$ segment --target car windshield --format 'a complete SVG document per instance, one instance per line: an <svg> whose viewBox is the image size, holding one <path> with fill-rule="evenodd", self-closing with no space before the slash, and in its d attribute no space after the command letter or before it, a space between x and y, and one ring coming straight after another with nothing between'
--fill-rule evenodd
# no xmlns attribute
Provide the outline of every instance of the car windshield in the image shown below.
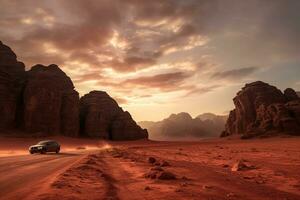
<svg viewBox="0 0 300 200"><path fill-rule="evenodd" d="M42 141L37 144L39 145L46 145L46 144L51 142L48 141Z"/></svg>

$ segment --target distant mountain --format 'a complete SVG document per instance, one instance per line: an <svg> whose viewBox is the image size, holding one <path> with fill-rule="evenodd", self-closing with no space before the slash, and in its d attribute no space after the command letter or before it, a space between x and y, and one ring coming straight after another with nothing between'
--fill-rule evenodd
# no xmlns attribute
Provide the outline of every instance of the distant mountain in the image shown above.
<svg viewBox="0 0 300 200"><path fill-rule="evenodd" d="M149 138L155 140L175 140L196 139L208 137L217 137L224 129L225 123L228 116L221 116L210 113L205 113L200 115L193 119L188 113L183 112L176 114L172 114L167 118L161 121L156 122L150 121L144 121L137 123L142 127L147 129L149 134Z"/></svg>

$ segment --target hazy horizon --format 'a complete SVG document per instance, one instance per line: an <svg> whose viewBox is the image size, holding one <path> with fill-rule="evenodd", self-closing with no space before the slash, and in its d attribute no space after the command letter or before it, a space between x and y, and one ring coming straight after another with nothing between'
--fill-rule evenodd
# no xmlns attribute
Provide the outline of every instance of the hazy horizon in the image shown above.
<svg viewBox="0 0 300 200"><path fill-rule="evenodd" d="M261 1L257 0L247 1L192 0L182 1L173 0L159 1L141 1L135 0L113 1L16 1L0 0L2 5L0 9L0 40L14 50L19 60L25 63L27 70L32 66L39 63L44 65L57 64L73 80L76 89L81 96L92 90L104 90L119 102L120 106L129 111L136 121L158 121L168 117L171 113L188 112L192 117L208 112L223 115L234 107L232 99L245 83L262 80L283 90L288 87L300 90L299 76L300 72L300 12L300 1L288 0Z"/></svg>

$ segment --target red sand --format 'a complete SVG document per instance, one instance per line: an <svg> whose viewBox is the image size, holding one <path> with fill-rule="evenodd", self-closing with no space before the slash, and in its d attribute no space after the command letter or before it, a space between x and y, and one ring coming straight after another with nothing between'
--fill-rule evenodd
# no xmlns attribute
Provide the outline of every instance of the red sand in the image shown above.
<svg viewBox="0 0 300 200"><path fill-rule="evenodd" d="M173 199L245 199L262 200L266 199L279 200L293 200L300 199L300 138L278 138L245 140L233 139L213 139L196 142L156 142L146 141L124 142L115 142L105 143L105 148L89 151L83 151L71 154L66 152L59 155L14 156L9 158L0 158L0 199L37 199ZM60 138L56 139L62 139L61 143L74 147L81 145L93 145L97 147L100 141ZM177 178L173 180L165 180L145 178L145 174L154 173L158 175L163 172L155 170L161 170L173 173ZM232 171L231 167L240 159L252 167L241 171ZM156 159L156 164L151 164L147 161L150 156ZM157 167L166 160L171 166ZM11 139L10 142L22 144L20 139ZM14 177L22 177L11 184L3 181L14 181ZM42 171L37 173L31 168Z"/></svg>

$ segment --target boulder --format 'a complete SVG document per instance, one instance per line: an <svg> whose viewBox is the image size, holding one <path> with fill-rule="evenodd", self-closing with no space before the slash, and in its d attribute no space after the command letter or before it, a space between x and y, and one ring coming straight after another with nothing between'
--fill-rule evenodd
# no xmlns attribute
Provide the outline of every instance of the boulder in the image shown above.
<svg viewBox="0 0 300 200"><path fill-rule="evenodd" d="M5 45L0 41L0 108L1 112L0 119L0 130L10 129L15 127L20 122L18 117L22 114L20 109L21 103L21 94L24 80L25 72L25 67L23 63L18 61L16 55L9 47Z"/></svg>
<svg viewBox="0 0 300 200"><path fill-rule="evenodd" d="M118 105L116 101L109 96L106 92L100 91L93 91L83 96L80 100L80 123L81 129L80 131L81 135L86 136L97 137L105 139L118 140L133 140L138 139L147 138L148 136L147 130L140 128L132 118L128 112L124 112Z"/></svg>
<svg viewBox="0 0 300 200"><path fill-rule="evenodd" d="M246 84L233 100L234 101L235 109L231 111L225 126L225 131L222 132L221 136L226 136L234 134L242 134L245 138L248 137L272 133L280 133L299 134L300 127L299 118L300 113L299 109L300 99L296 97L295 91L291 89L286 89L283 93L275 87L261 81L257 81L249 84Z"/></svg>
<svg viewBox="0 0 300 200"><path fill-rule="evenodd" d="M284 90L284 96L285 96L287 101L289 101L298 100L299 98L297 93L291 88L288 88Z"/></svg>
<svg viewBox="0 0 300 200"><path fill-rule="evenodd" d="M60 133L69 136L77 136L79 128L79 94L75 91L71 79L56 65L53 64L48 66L38 65L33 66L27 73L27 80L24 92L24 127L27 132L41 132L49 134L53 134Z"/></svg>

